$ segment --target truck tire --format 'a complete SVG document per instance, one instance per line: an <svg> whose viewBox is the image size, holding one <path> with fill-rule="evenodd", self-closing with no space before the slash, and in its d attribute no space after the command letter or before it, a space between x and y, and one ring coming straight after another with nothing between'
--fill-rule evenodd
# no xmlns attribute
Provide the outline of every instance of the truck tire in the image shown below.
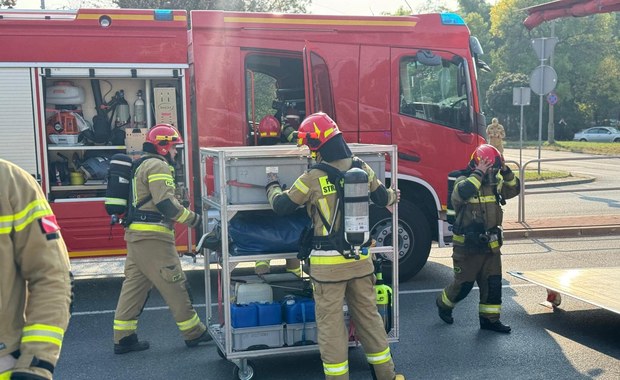
<svg viewBox="0 0 620 380"><path fill-rule="evenodd" d="M428 258L432 242L430 228L426 217L419 207L408 201L403 200L398 204L399 214L399 282L403 282L408 280L415 276L424 266ZM392 245L391 213L387 208L371 205L370 212L370 217L371 237L376 240L377 246ZM389 259L383 266L384 279L391 281L392 266Z"/></svg>

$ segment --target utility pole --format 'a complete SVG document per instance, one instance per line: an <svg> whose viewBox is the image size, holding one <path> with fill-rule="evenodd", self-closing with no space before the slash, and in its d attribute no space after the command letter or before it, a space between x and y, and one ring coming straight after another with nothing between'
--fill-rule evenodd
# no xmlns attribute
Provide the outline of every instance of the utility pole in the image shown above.
<svg viewBox="0 0 620 380"><path fill-rule="evenodd" d="M547 140L549 144L553 144L555 142L554 129L554 105L551 101L549 104L549 109L548 132L548 140ZM552 20L551 25L551 38L553 39L555 36L555 26L556 22ZM552 49L549 60L550 67L553 67L553 63L554 53Z"/></svg>
<svg viewBox="0 0 620 380"><path fill-rule="evenodd" d="M45 0L41 0L40 3L41 4L40 7L41 9L45 9Z"/></svg>

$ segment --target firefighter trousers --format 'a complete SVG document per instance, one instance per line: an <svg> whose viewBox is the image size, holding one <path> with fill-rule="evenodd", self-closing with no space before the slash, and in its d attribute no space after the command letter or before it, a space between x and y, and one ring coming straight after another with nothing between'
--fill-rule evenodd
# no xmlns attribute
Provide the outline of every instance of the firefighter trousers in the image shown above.
<svg viewBox="0 0 620 380"><path fill-rule="evenodd" d="M479 285L480 292L479 316L487 319L492 322L499 320L500 316L502 294L501 277L502 270L501 257L501 253L493 253L487 249L483 251L460 246L455 246L453 252L454 281L438 296L438 300L441 306L450 309L454 308L455 304L467 297L472 288L475 281Z"/></svg>
<svg viewBox="0 0 620 380"><path fill-rule="evenodd" d="M125 265L125 279L123 283L114 318L114 342L119 344L119 340L136 332L138 318L142 311L150 291L153 286L157 289L169 307L184 339L189 340L198 338L206 329L192 305L186 284L186 279L174 243L153 239L127 243L128 250Z"/></svg>
<svg viewBox="0 0 620 380"><path fill-rule="evenodd" d="M343 309L343 302L346 297L349 312L355 325L356 333L363 346L368 362L373 365L377 380L391 380L395 377L394 364L392 360L382 319L377 309L373 275L363 277L341 282L329 283L313 281L318 340L321 357L323 363L326 380L349 380L348 363L348 349L349 335L344 322Z"/></svg>

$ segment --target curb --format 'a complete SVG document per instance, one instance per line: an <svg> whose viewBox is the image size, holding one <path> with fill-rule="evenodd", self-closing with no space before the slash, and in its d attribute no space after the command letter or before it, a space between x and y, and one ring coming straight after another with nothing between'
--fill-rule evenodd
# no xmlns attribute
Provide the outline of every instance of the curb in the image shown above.
<svg viewBox="0 0 620 380"><path fill-rule="evenodd" d="M547 228L537 228L533 229L529 228L506 230L504 232L504 238L507 240L529 238L579 237L588 236L620 235L620 225L608 225L604 226L595 226L573 227Z"/></svg>
<svg viewBox="0 0 620 380"><path fill-rule="evenodd" d="M525 182L525 190L539 188L543 188L561 186L576 185L595 182L596 178L592 177L578 176L580 177L573 177L574 179L570 180L566 180L562 179L554 180L541 181Z"/></svg>

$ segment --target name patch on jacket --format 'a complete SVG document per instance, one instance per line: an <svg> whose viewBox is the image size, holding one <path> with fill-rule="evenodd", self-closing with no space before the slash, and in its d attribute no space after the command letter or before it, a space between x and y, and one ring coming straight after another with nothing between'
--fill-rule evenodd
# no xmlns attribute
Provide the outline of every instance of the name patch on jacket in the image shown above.
<svg viewBox="0 0 620 380"><path fill-rule="evenodd" d="M55 215L47 215L37 220L41 229L42 233L46 235L47 240L52 240L60 238L58 232L60 228L56 220Z"/></svg>
<svg viewBox="0 0 620 380"><path fill-rule="evenodd" d="M336 193L336 189L334 185L330 183L327 176L322 176L324 177L319 177L319 182L321 187L322 195L328 195Z"/></svg>

